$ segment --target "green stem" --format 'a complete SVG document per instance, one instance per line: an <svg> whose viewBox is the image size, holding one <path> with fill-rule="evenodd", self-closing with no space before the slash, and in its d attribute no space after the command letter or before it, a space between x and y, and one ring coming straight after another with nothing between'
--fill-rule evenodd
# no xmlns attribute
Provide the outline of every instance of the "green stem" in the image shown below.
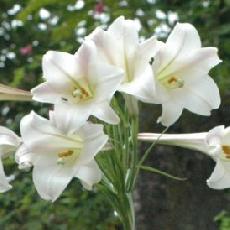
<svg viewBox="0 0 230 230"><path fill-rule="evenodd" d="M136 176L137 166L136 168L138 161L138 147L137 138L139 126L139 121L138 117L132 117L131 120L131 141L132 147L131 151L127 152L127 154L129 154L131 158L130 167L131 172L130 175L130 179L128 185L128 192L129 192L133 191L135 186L136 180Z"/></svg>
<svg viewBox="0 0 230 230"><path fill-rule="evenodd" d="M111 126L107 125L106 131L109 136L114 148L108 154L106 153L98 159L98 164L100 168L104 173L104 178L103 182L100 187L102 192L104 192L105 196L109 198L110 203L118 215L120 219L123 226L124 230L135 230L135 212L133 202L133 193L135 182L135 178L138 162L138 144L137 140L138 130L138 124L139 122L138 117L138 113L130 113L130 111L119 102L119 98L114 98L112 102L113 107L119 116L120 118L120 125Z"/></svg>
<svg viewBox="0 0 230 230"><path fill-rule="evenodd" d="M124 230L135 230L135 212L134 208L133 199L132 193L123 193L125 194L120 194L119 199L120 197L119 202L120 206L116 208L119 208L116 210L121 220L123 227Z"/></svg>

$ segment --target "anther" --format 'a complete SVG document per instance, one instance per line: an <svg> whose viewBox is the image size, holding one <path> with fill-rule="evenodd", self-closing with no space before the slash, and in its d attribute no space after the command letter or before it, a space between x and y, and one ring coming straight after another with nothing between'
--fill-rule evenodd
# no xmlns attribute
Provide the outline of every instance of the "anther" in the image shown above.
<svg viewBox="0 0 230 230"><path fill-rule="evenodd" d="M223 151L226 158L229 159L230 159L230 146L222 146Z"/></svg>

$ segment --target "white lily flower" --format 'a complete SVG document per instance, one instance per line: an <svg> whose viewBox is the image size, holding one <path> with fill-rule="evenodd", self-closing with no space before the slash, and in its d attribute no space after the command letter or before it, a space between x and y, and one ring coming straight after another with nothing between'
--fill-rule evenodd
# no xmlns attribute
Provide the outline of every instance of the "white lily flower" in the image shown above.
<svg viewBox="0 0 230 230"><path fill-rule="evenodd" d="M169 36L166 43L161 43L158 51L155 56L152 66L155 78L155 97L152 102L153 103L162 104L162 115L159 120L163 125L168 126L172 125L180 116L184 108L189 110L194 113L201 115L210 115L210 110L219 108L220 100L219 91L217 86L213 80L208 74L210 69L218 64L220 60L217 54L217 48L211 47L201 47L201 42L197 31L191 24L185 23L178 23Z"/></svg>
<svg viewBox="0 0 230 230"><path fill-rule="evenodd" d="M124 93L129 94L134 96L138 99L144 102L148 102L152 99L154 91L154 85L153 74L149 63L152 57L155 55L158 41L153 37L141 43L140 44L138 35L139 27L134 20L125 20L124 16L120 16L109 26L107 31L105 31L99 27L94 30L87 38L88 40L92 40L95 42L96 46L103 57L105 61L124 70L124 76L121 84L118 90Z"/></svg>
<svg viewBox="0 0 230 230"><path fill-rule="evenodd" d="M74 108L73 112L74 112L80 122L86 121L91 114L106 122L113 124L119 123L119 118L112 109L109 104L109 103L121 81L122 71L118 68L102 62L99 57L94 43L89 41L88 42L84 42L75 55L63 52L48 51L44 56L42 62L43 74L46 82L41 84L32 90L33 99L41 102L45 102L62 106L66 109Z"/></svg>
<svg viewBox="0 0 230 230"><path fill-rule="evenodd" d="M13 187L9 184L9 181L5 174L3 166L2 161L1 159L6 157L15 152L16 150L19 146L21 142L21 139L12 131L5 127L1 126L0 127L0 193L6 192L7 191Z"/></svg>
<svg viewBox="0 0 230 230"><path fill-rule="evenodd" d="M224 128L224 126L218 126L207 132L202 133L186 134L166 134L160 135L162 134L143 133L139 134L138 139L143 141L147 141L151 142L156 141L160 144L170 145L174 146L178 146L200 151L213 158L216 163L214 170L210 177L207 181L207 183L210 188L219 189L230 188L230 127Z"/></svg>
<svg viewBox="0 0 230 230"><path fill-rule="evenodd" d="M93 184L98 183L103 175L94 159L95 155L101 150L109 138L104 134L102 125L99 125L87 123L83 126L79 126L74 115L70 116L70 111L61 111L60 107L59 107L50 113L50 121L32 112L21 120L21 134L23 141L23 146L24 152L21 148L17 154L19 161L33 164L33 180L37 191L42 198L48 200L55 201L67 186L70 181L75 177L79 178L83 185L87 189L92 189Z"/></svg>

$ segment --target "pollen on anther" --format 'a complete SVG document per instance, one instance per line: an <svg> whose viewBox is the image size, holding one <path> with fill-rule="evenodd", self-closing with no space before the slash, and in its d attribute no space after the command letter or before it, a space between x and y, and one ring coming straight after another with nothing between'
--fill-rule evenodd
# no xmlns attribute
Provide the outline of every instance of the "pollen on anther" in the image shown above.
<svg viewBox="0 0 230 230"><path fill-rule="evenodd" d="M184 81L180 78L173 76L167 80L167 82L169 85L173 85L177 87L178 88L182 88L184 85Z"/></svg>
<svg viewBox="0 0 230 230"><path fill-rule="evenodd" d="M73 151L71 150L66 150L68 151L59 152L58 155L59 158L64 158L65 157L72 156L73 155Z"/></svg>
<svg viewBox="0 0 230 230"><path fill-rule="evenodd" d="M223 151L226 158L230 159L230 146L222 146Z"/></svg>
<svg viewBox="0 0 230 230"><path fill-rule="evenodd" d="M177 79L174 77L170 77L172 78L168 79L168 83L170 84L175 83L177 83Z"/></svg>

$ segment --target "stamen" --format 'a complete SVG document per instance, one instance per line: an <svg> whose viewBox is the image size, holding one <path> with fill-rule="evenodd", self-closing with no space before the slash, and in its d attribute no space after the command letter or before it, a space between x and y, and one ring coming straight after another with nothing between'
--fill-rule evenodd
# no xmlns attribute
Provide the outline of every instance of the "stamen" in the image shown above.
<svg viewBox="0 0 230 230"><path fill-rule="evenodd" d="M184 80L176 76L166 76L168 77L158 78L161 83L167 88L171 89L182 88L184 85Z"/></svg>
<svg viewBox="0 0 230 230"><path fill-rule="evenodd" d="M89 87L89 86L84 87L78 86L75 88L74 89L72 93L73 97L80 100L87 100L91 98L93 97L91 96L93 96L91 91Z"/></svg>
<svg viewBox="0 0 230 230"><path fill-rule="evenodd" d="M72 94L73 94L73 97L79 97L80 98L82 94L82 90L78 88L74 90Z"/></svg>
<svg viewBox="0 0 230 230"><path fill-rule="evenodd" d="M89 93L83 88L81 88L82 94L83 99L84 98L88 98L89 97Z"/></svg>
<svg viewBox="0 0 230 230"><path fill-rule="evenodd" d="M64 165L66 159L71 156L73 155L74 151L70 150L65 150L67 151L60 152L58 153L58 157L57 164L62 165Z"/></svg>
<svg viewBox="0 0 230 230"><path fill-rule="evenodd" d="M69 150L65 151L58 153L58 157L60 158L72 156L74 152L72 150Z"/></svg>
<svg viewBox="0 0 230 230"><path fill-rule="evenodd" d="M79 156L81 152L81 148L77 149L71 150L68 150L60 152L57 154L58 158L57 160L57 164L62 165L67 164L65 163L70 164L76 160Z"/></svg>
<svg viewBox="0 0 230 230"><path fill-rule="evenodd" d="M222 146L223 151L226 158L229 159L230 159L230 146Z"/></svg>

